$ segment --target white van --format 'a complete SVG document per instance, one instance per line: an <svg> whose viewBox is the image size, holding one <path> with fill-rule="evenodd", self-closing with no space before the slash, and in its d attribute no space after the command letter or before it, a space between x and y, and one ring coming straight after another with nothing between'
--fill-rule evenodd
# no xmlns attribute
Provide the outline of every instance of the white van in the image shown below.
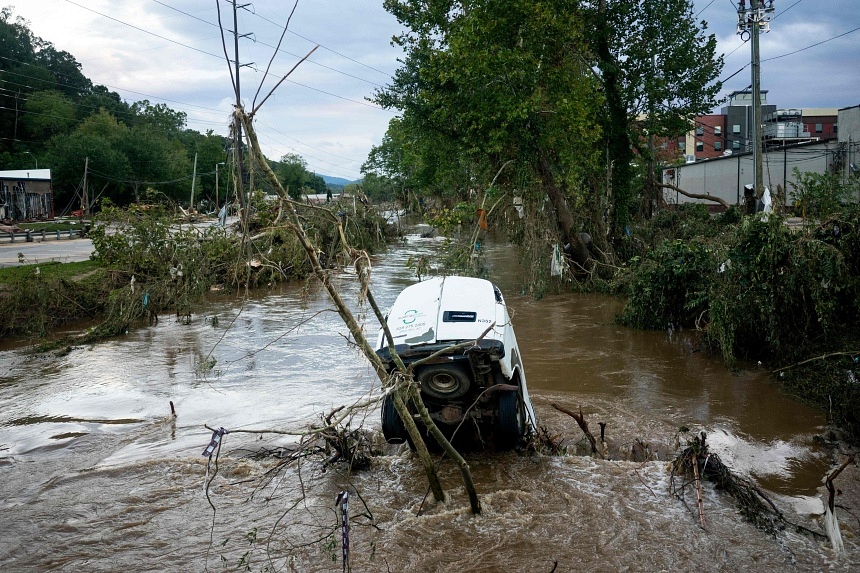
<svg viewBox="0 0 860 573"><path fill-rule="evenodd" d="M486 279L452 276L429 279L408 287L399 294L387 317L387 323L394 340L395 351L407 365L462 343L472 342L415 367L414 373L424 401L437 426L450 438L456 433L455 441L462 445L506 449L516 446L522 439L537 428L536 416L528 393L522 360L505 302L499 289ZM382 427L385 438L390 442L401 443L408 438L390 395L382 405ZM383 331L378 338L376 353L384 360L389 371L396 369Z"/></svg>

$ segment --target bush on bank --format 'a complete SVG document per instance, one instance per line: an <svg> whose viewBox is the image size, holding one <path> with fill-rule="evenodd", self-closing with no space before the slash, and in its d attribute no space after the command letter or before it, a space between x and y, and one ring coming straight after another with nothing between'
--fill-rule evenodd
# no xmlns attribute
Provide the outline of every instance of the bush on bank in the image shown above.
<svg viewBox="0 0 860 573"><path fill-rule="evenodd" d="M785 372L782 378L790 389L807 400L826 408L832 420L860 439L860 428L855 413L860 410L860 385L857 381L860 347L860 208L844 207L829 217L791 229L782 217L745 216L735 223L719 221L720 216L707 223L694 219L685 226L699 228L698 233L678 238L661 237L654 248L632 259L623 280L628 301L619 320L633 327L657 329L672 327L699 328L704 343L731 364L738 359L759 360L776 368L795 364L815 356L832 355ZM644 235L657 238L672 215L656 220Z"/></svg>
<svg viewBox="0 0 860 573"><path fill-rule="evenodd" d="M107 205L96 218L90 234L94 249L92 268L78 276L55 276L39 273L33 268L2 280L0 295L0 313L12 319L0 324L0 334L43 337L64 324L90 318L98 323L76 338L75 342L88 342L122 333L135 321L155 318L166 311L187 317L214 287L238 290L269 287L282 282L305 277L311 272L304 250L290 231L277 216L278 202L266 201L258 193L252 205L253 216L246 235L216 226L196 226L177 220L173 212L161 205L135 206L123 210ZM373 251L386 244L387 224L373 208L359 202L345 201L320 207L299 207L308 234L320 252L320 258L335 267L342 245L336 222L341 222L347 240L354 247Z"/></svg>

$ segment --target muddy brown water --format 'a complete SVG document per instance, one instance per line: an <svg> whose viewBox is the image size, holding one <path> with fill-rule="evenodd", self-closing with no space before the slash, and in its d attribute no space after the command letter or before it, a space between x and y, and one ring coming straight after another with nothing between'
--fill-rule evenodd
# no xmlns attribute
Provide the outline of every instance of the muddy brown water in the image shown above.
<svg viewBox="0 0 860 573"><path fill-rule="evenodd" d="M754 479L794 521L821 531L821 480L833 460L814 438L824 431L824 415L782 395L755 365L733 372L697 348L687 332L634 332L613 323L621 303L604 296L558 295L533 300L519 294L521 281L509 246L491 247L492 277L507 295L540 423L569 446L572 455L536 457L510 453L469 456L484 514L472 517L456 467L443 463L440 473L451 499L442 504L426 500L426 479L408 449L390 448L373 462L372 470L350 475L337 466L324 471L316 457L274 472L277 460L247 458L247 452L289 445L294 438L269 434L227 433L217 467L209 466L211 505L203 490L208 465L201 453L211 438L203 424L223 428L300 430L322 412L363 399L377 384L363 358L345 342L346 330L315 283L295 285L241 303L228 294L215 299L187 325L165 316L156 327L135 329L117 340L75 349L65 357L30 356L13 347L0 351L0 567L5 571L342 571L335 495L350 490L352 571L774 571L852 571L859 565L858 521L843 520L846 555L836 556L827 543L787 530L774 538L742 521L729 497L705 487L705 528L699 527L692 493L685 504L668 494L670 474L666 461L676 444L680 426L707 432L712 448L735 470ZM440 241L420 238L421 227L375 262L376 297L386 306L415 276L405 265L409 256L434 253ZM584 412L594 431L605 421L610 461L575 454L585 447L577 424L551 407L552 402ZM348 299L358 298L353 276L337 277ZM377 410L351 422L378 428ZM169 402L176 404L177 419L170 417ZM215 358L212 370L200 367Z"/></svg>

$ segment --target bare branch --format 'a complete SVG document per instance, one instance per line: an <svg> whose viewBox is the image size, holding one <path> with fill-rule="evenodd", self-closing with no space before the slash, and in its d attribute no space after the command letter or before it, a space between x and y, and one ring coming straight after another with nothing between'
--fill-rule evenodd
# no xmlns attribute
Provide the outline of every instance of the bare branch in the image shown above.
<svg viewBox="0 0 860 573"><path fill-rule="evenodd" d="M253 117L260 108L281 84L290 76L292 72L318 49L320 45L317 45L292 67L275 85L265 97L248 115L248 117Z"/></svg>
<svg viewBox="0 0 860 573"><path fill-rule="evenodd" d="M280 37L278 43L273 52L270 60L263 75L252 102L252 108L253 108L257 98L268 75L272 64L276 56L279 51L284 37L288 29L292 17L297 7L299 0L296 1L289 15Z"/></svg>
<svg viewBox="0 0 860 573"><path fill-rule="evenodd" d="M659 182L652 180L653 184L659 187L671 189L689 198L700 199L718 203L727 209L728 209L732 206L728 202L719 197L703 194L690 193L674 185Z"/></svg>

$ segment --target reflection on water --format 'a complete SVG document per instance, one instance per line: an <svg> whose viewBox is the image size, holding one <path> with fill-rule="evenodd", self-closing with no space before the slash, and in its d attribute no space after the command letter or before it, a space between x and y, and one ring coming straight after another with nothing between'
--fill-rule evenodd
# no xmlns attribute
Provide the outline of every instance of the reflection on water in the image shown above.
<svg viewBox="0 0 860 573"><path fill-rule="evenodd" d="M0 352L0 530L0 560L19 570L157 571L220 568L220 554L234 567L247 548L246 531L259 527L254 571L264 568L264 542L273 556L320 536L319 523L331 524L333 496L347 485L342 475L307 462L302 475L287 469L258 502L250 502L245 479L271 469L272 462L246 460L228 455L232 448L274 447L291 439L229 433L219 475L210 492L220 511L213 531L211 509L200 491L206 470L201 453L211 437L203 424L230 430L275 428L296 431L338 405L357 401L379 385L363 358L347 341L348 332L315 282L286 286L240 303L226 294L214 300L188 325L163 317L159 324L102 344L77 348L65 357L31 357L12 351ZM415 516L427 490L420 468L405 450L378 458L371 472L350 478L375 522L356 517L354 570L439 571L551 570L557 560L565 571L584 566L598 570L726 570L821 569L831 559L812 542L792 534L780 545L739 521L730 502L709 492L709 532L701 532L684 505L666 495L668 474L661 462L600 461L582 457L530 458L507 454L469 458L486 513L471 518L455 467L442 465L443 479L453 499ZM614 324L619 302L597 295L556 295L537 301L519 295L519 275L506 246L489 250L494 279L507 295L540 421L574 449L582 434L571 420L549 407L552 401L583 410L590 422L604 421L614 458L623 460L636 444L647 444L662 460L672 448L681 426L707 431L713 448L727 464L798 506L809 506L829 462L812 441L825 421L818 413L780 395L764 373L753 368L732 372L696 347L685 332L634 332ZM405 263L410 256L434 253L440 240L421 238L419 228L407 242L374 259L373 285L383 307L416 279ZM316 545L296 553L293 571L340 570ZM302 486L309 497L300 517L277 521ZM347 273L335 277L347 300L358 300L354 277ZM376 426L378 413L371 412L366 423ZM170 400L176 405L177 419L170 416Z"/></svg>

